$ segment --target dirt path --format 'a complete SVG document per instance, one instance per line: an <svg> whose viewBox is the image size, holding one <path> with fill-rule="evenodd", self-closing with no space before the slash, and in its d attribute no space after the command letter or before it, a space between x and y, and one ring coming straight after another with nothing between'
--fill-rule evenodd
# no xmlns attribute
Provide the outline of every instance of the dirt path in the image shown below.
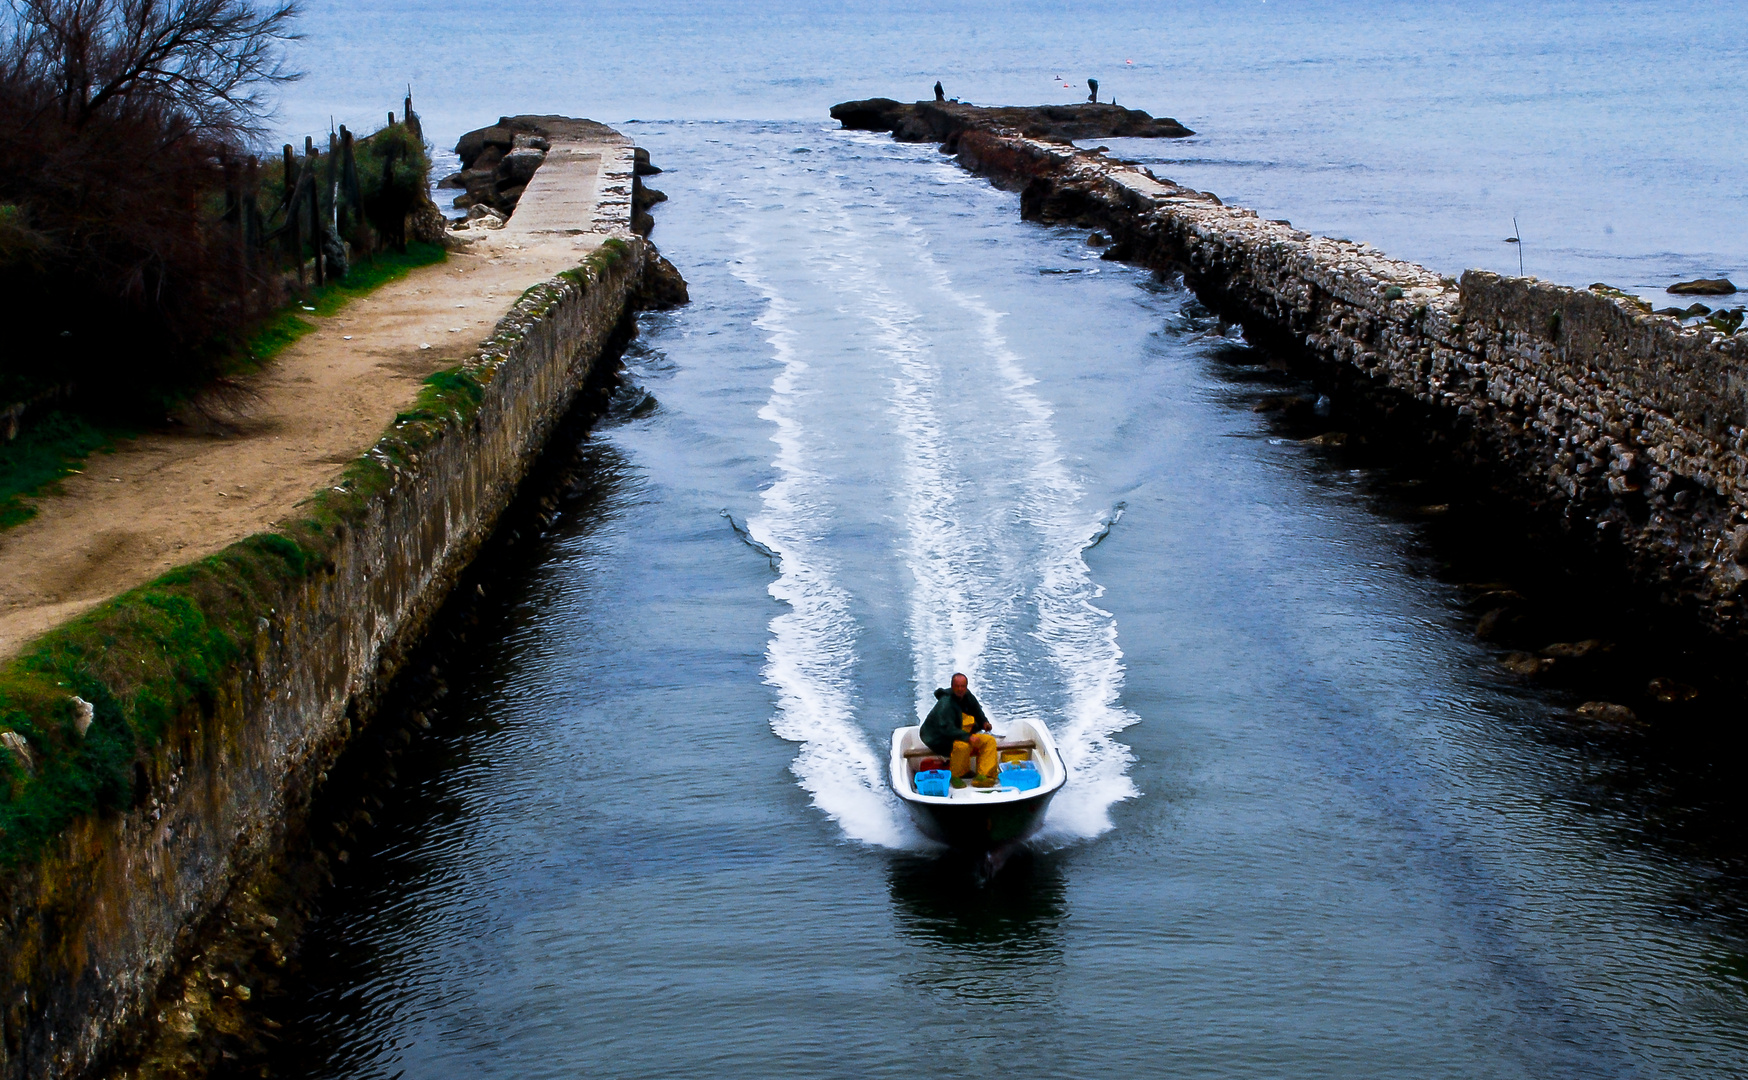
<svg viewBox="0 0 1748 1080"><path fill-rule="evenodd" d="M464 359L484 339L525 289L577 264L606 238L630 227L631 147L617 136L582 142L556 142L507 227L477 240L441 265L423 268L348 305L227 396L223 423L204 433L176 430L150 433L88 459L83 472L61 481L62 495L40 497L35 519L0 534L0 657L12 655L29 640L101 601L290 516L296 503L336 477L341 467L367 450L415 395L426 375Z"/></svg>

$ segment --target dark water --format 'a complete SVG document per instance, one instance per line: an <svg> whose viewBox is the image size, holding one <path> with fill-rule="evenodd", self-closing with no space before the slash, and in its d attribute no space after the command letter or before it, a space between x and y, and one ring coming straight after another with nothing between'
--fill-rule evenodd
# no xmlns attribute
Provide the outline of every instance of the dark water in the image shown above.
<svg viewBox="0 0 1748 1080"><path fill-rule="evenodd" d="M270 1072L304 1078L1041 1075L1585 1077L1748 1075L1748 975L1729 838L1705 851L1665 841L1668 817L1713 836L1718 810L1639 757L1644 746L1589 734L1561 715L1570 700L1499 670L1427 525L1378 494L1394 475L1294 441L1250 404L1286 376L1207 318L1178 286L1095 258L1081 234L1019 223L1016 199L962 174L932 150L800 123L644 123L637 136L667 169L656 237L691 282L691 307L645 318L616 414L589 441L590 474L529 554L501 563L476 645L447 658L449 693L351 850L273 1015L286 1025ZM914 835L880 784L886 735L954 668L967 669L994 714L1046 717L1076 772L1043 841L984 888ZM771 561L737 535L737 524L782 557Z"/></svg>

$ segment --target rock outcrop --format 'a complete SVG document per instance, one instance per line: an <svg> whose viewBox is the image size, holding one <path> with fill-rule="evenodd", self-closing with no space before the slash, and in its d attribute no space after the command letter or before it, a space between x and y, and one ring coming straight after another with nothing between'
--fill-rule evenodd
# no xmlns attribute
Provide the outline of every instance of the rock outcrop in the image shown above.
<svg viewBox="0 0 1748 1080"><path fill-rule="evenodd" d="M1733 295L1737 290L1736 286L1727 278L1701 279L1677 283L1668 287L1666 291L1672 294L1685 295L1707 295L1716 296Z"/></svg>
<svg viewBox="0 0 1748 1080"><path fill-rule="evenodd" d="M1183 138L1195 133L1172 118L1155 118L1143 111L1092 102L1064 105L985 107L950 101L919 101L908 105L886 97L836 104L830 114L847 128L890 132L901 141L943 143L951 152L956 134L968 130L999 127L1031 138L1059 142L1087 139L1128 137L1149 138Z"/></svg>
<svg viewBox="0 0 1748 1080"><path fill-rule="evenodd" d="M690 303L688 286L680 272L667 260L652 249L645 261L642 280L635 297L637 305L642 310L668 310Z"/></svg>

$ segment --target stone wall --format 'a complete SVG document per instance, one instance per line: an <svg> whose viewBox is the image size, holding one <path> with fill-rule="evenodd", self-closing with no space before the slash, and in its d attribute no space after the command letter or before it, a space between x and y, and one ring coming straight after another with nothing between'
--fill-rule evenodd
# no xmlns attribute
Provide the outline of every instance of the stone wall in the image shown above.
<svg viewBox="0 0 1748 1080"><path fill-rule="evenodd" d="M1748 564L1748 334L1652 314L1644 302L1602 285L1583 290L1471 270L1455 280L1349 240L1316 236L1155 176L1143 168L997 127L953 128L937 124L960 164L1020 193L1022 215L1035 220L1072 222L1109 231L1113 243L1106 256L1178 271L1202 301L1260 343L1302 350L1355 376L1364 390L1425 405L1453 446L1530 505L1561 515L1573 535L1611 550L1638 580L1724 634L1740 635L1745 628L1738 596Z"/></svg>
<svg viewBox="0 0 1748 1080"><path fill-rule="evenodd" d="M366 458L382 485L329 522L325 562L280 588L259 612L249 654L218 676L205 700L186 710L138 770L132 810L82 819L39 862L9 874L0 903L6 931L0 957L9 985L0 1041L0 1078L73 1077L89 1073L136 1032L162 981L187 961L203 921L219 910L233 886L273 857L353 731L369 719L383 690L495 523L639 294L671 271L645 242L630 236L601 251L586 266L527 292L486 345L460 369L482 392L475 408L405 415Z"/></svg>

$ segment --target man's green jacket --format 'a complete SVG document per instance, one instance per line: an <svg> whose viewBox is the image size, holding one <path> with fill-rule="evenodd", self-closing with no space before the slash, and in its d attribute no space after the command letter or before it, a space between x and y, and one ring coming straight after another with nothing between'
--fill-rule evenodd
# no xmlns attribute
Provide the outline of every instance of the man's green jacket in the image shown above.
<svg viewBox="0 0 1748 1080"><path fill-rule="evenodd" d="M949 689L937 687L935 705L921 726L920 737L929 748L938 754L949 755L955 741L966 740L970 733L963 729L961 714L969 714L981 723L987 719L981 705L969 690L961 698L955 698Z"/></svg>

